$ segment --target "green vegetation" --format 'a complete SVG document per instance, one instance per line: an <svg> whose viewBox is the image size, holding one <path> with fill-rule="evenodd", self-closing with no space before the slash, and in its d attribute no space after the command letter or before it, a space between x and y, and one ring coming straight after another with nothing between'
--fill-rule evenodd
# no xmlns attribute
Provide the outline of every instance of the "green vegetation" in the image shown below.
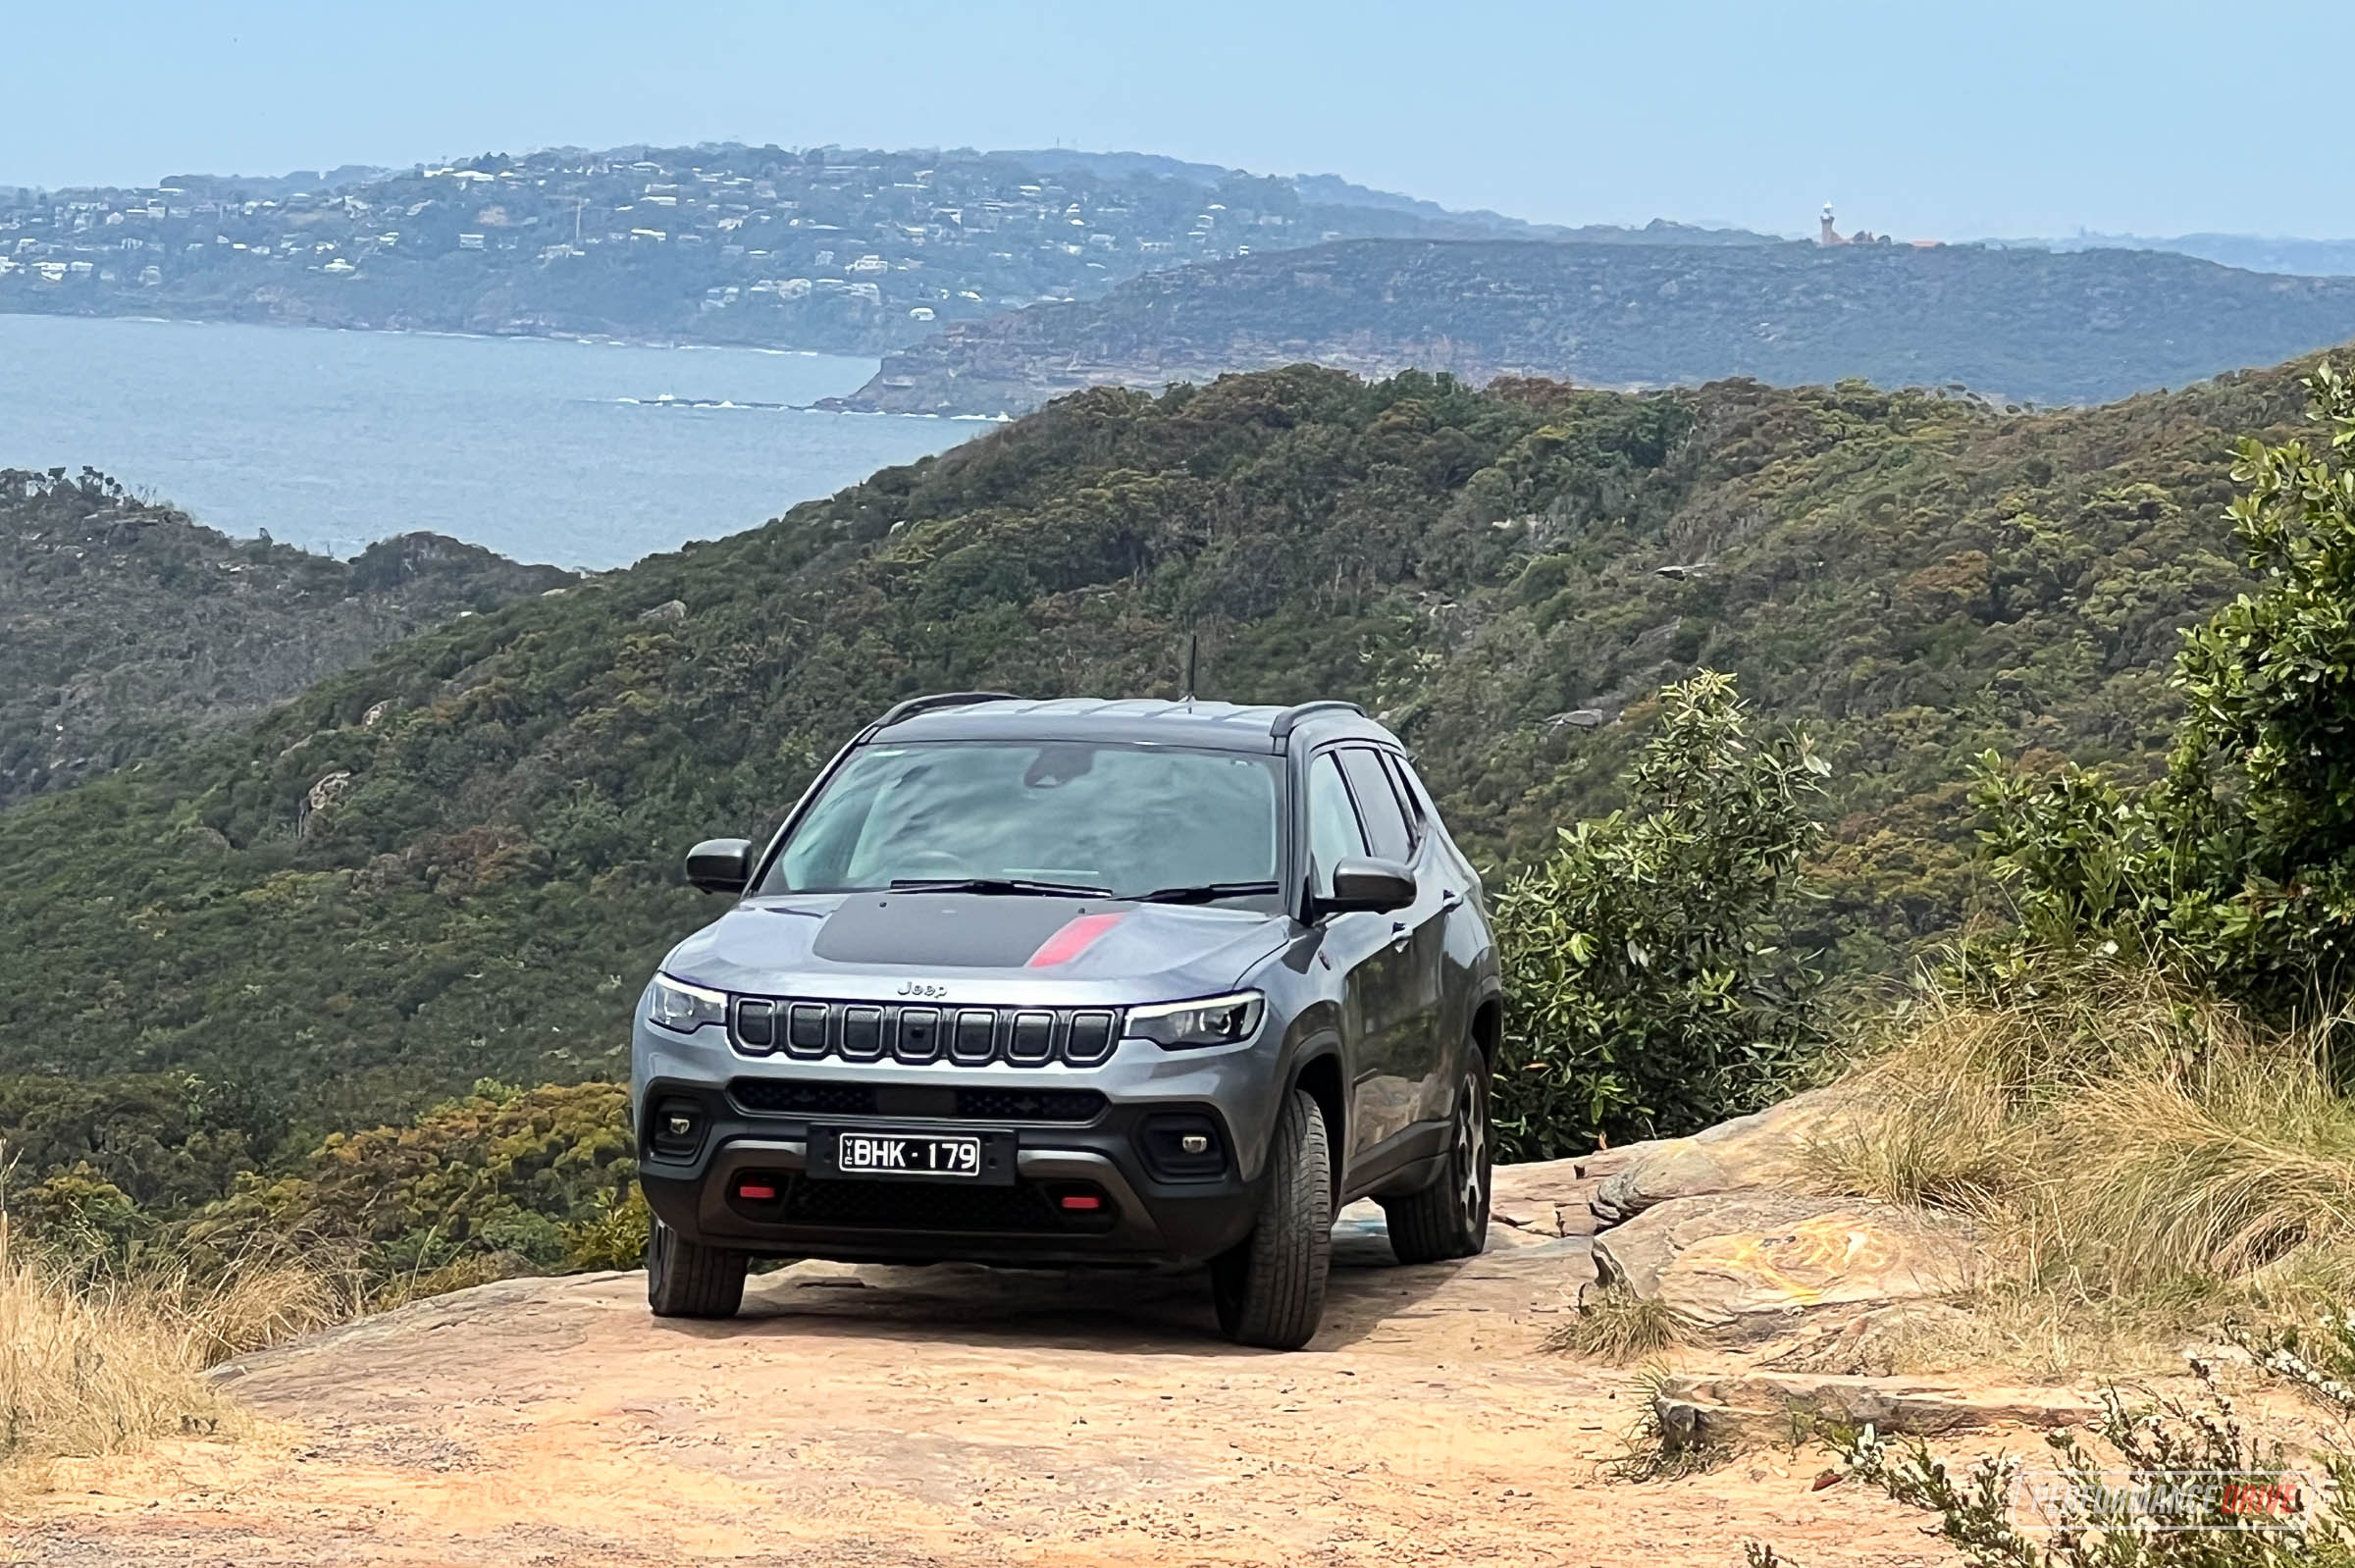
<svg viewBox="0 0 2355 1568"><path fill-rule="evenodd" d="M1970 1214L1988 1234L1989 1277L1940 1349L1954 1357L1957 1332L2015 1367L2039 1353L2113 1370L2221 1321L2259 1374L2308 1396L2332 1422L2295 1448L2241 1418L2207 1359L2194 1357L2195 1394L2131 1404L2113 1389L2091 1434L2055 1433L2035 1515L2022 1512L2019 1460L1991 1454L1958 1479L1925 1443L1890 1444L1866 1427L1844 1453L1849 1471L1938 1517L1937 1533L1969 1562L1993 1568L2355 1563L2355 1455L2345 1440L2355 1396L2355 1099L2349 1098L2344 1022L2355 929L2346 902L2351 855L2346 721L2355 693L2355 474L2299 443L2246 443L2235 474L2249 489L2230 510L2260 582L2191 631L2174 664L2187 700L2165 777L2124 786L2072 766L2041 785L1988 767L1979 794L1997 822L1988 839L2022 912L2021 925L1971 940L1845 1084L1846 1121L1808 1152L1818 1179L1837 1189ZM2355 391L2325 366L2307 384L2335 454L2355 444ZM1751 1543L1752 1563L1777 1561L1771 1546Z"/></svg>
<svg viewBox="0 0 2355 1568"><path fill-rule="evenodd" d="M2177 660L2174 684L2185 696L2185 713L2164 781L2126 787L2075 766L2041 787L1988 764L1979 797L1998 824L1991 838L1998 864L2019 890L2025 927L2042 941L2070 945L2103 940L2279 1014L2329 1003L2344 992L2355 956L2355 469L2337 456L2355 445L2355 389L2325 364L2314 377L2312 418L2329 431L2329 452L2245 442L2233 476L2250 488L2229 509L2258 584L2193 631Z"/></svg>
<svg viewBox="0 0 2355 1568"><path fill-rule="evenodd" d="M25 1122L30 1137L14 1151L38 1179L19 1176L6 1204L25 1236L49 1255L121 1269L166 1257L199 1281L229 1279L255 1259L298 1252L314 1269L332 1266L360 1301L379 1304L512 1274L637 1266L647 1222L623 1119L624 1087L606 1081L519 1089L485 1080L464 1096L434 1106L403 1124L331 1136L262 1175L244 1160L226 1178L159 1185L137 1154L174 1143L169 1119L150 1135L131 1112L157 1105L124 1106L85 1150L56 1136L58 1118L36 1097ZM167 1086L200 1101L203 1086L183 1079ZM133 1127L143 1149L128 1150L113 1141ZM50 1084L53 1099L72 1099L75 1089Z"/></svg>
<svg viewBox="0 0 2355 1568"><path fill-rule="evenodd" d="M944 456L891 471L755 531L423 632L232 731L0 812L0 1071L20 1184L82 1164L170 1224L255 1173L284 1176L340 1129L400 1125L486 1076L522 1084L615 1076L641 978L710 907L677 883L676 857L697 837L766 829L855 725L913 690L1175 692L1187 633L1201 634L1203 690L1237 700L1355 697L1399 728L1466 847L1497 872L1552 853L1560 825L1630 805L1618 780L1648 729L1659 686L1714 667L1830 761L1827 839L1806 870L1819 897L1786 912L1780 944L1852 974L1890 969L1972 909L1972 825L1960 781L1982 750L2109 763L2129 781L2159 770L2177 708L2162 673L2179 633L2245 586L2223 522L2237 432L2285 430L2300 401L2293 377L2273 372L2090 411L2009 417L1971 400L1846 386L1786 392L1748 383L1635 396L1510 381L1482 392L1422 374L1373 384L1303 366L1148 396L1109 390L1076 396ZM587 1184L515 1200L548 1221L516 1254L549 1259L596 1215ZM1589 706L1606 721L1590 731L1556 717Z"/></svg>
<svg viewBox="0 0 2355 1568"><path fill-rule="evenodd" d="M2114 398L2311 351L2355 335L2355 279L2270 277L2160 251L2091 250L2067 253L1962 246L1673 245L1346 239L1309 249L1251 254L1137 276L1102 296L1040 304L942 330L894 352L848 406L908 412L1017 413L1076 387L1114 381L1147 387L1309 359L1377 375L1413 365L1483 381L1499 374L1535 374L1607 386L1650 387L1745 376L1784 385L1860 378L1885 386L1963 384L2000 401L2061 403Z"/></svg>
<svg viewBox="0 0 2355 1568"><path fill-rule="evenodd" d="M2134 1404L2110 1391L2089 1442L2068 1432L2054 1433L2033 1514L2019 1506L2022 1464L2005 1455L1982 1458L1959 1482L1924 1442L1891 1443L1866 1427L1842 1455L1850 1471L1898 1500L1939 1516L1935 1533L1976 1568L2339 1568L2355 1563L2355 1514L2348 1501L2355 1466L2342 1435L2355 1401L2347 1385L2276 1353L2258 1362L2278 1380L2315 1397L2340 1423L2338 1435L2325 1438L2312 1474L2301 1474L2288 1447L2244 1423L2209 1362L2192 1362L2204 1391L2198 1397ZM1777 1562L1770 1546L1751 1543L1752 1564Z"/></svg>
<svg viewBox="0 0 2355 1568"><path fill-rule="evenodd" d="M1847 1081L1845 1122L1810 1154L1825 1185L1890 1201L1957 1209L1979 1220L1998 1263L1985 1286L2002 1306L1979 1321L2024 1340L2169 1335L2230 1313L2274 1321L2338 1309L2355 1285L2355 1098L2350 1098L2345 1022L2355 927L2345 901L2355 855L2343 731L2355 693L2354 477L2293 442L2243 446L2238 472L2250 491L2230 509L2261 579L2184 638L2174 681L2188 696L2166 776L2137 786L2069 766L2042 786L1992 772L1981 793L1995 813L1990 845L2022 912L2022 924L1970 938ZM2326 368L2312 377L2313 412L2340 449L2355 443L2355 392Z"/></svg>
<svg viewBox="0 0 2355 1568"><path fill-rule="evenodd" d="M425 533L389 538L348 563L262 540L235 541L169 507L142 500L101 474L0 470L0 664L10 675L0 690L0 804L125 766L193 737L234 729L329 673L359 663L382 645L454 616L575 581L559 568L517 565L478 547Z"/></svg>
<svg viewBox="0 0 2355 1568"><path fill-rule="evenodd" d="M1802 958L1774 946L1770 924L1801 864L1819 838L1817 778L1830 768L1795 736L1754 743L1729 678L1708 671L1663 693L1663 714L1626 783L1633 809L1563 828L1556 852L1512 878L1495 905L1494 929L1505 967L1507 1011L1494 1112L1500 1153L1514 1159L1563 1158L1611 1141L1683 1133L1768 1103L1787 1088L1821 1043L1808 1006L1819 978Z"/></svg>

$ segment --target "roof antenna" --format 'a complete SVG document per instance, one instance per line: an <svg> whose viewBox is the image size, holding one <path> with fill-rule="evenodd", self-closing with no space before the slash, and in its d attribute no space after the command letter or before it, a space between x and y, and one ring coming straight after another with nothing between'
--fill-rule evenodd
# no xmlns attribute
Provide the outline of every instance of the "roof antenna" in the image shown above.
<svg viewBox="0 0 2355 1568"><path fill-rule="evenodd" d="M1181 702L1191 704L1194 700L1198 662L1199 641L1198 632L1189 632L1189 641Z"/></svg>

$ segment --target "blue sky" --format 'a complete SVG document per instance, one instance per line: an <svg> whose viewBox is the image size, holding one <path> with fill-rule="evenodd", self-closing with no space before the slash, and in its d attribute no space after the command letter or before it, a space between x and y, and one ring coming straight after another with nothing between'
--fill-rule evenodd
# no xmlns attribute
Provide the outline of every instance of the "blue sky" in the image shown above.
<svg viewBox="0 0 2355 1568"><path fill-rule="evenodd" d="M170 172L267 173L537 147L731 139L785 144L1008 147L1056 143L1143 150L1276 173L1327 172L1442 201L1558 222L1640 222L1658 215L1802 233L1828 197L1849 225L1913 237L2215 231L2340 236L2355 234L2355 169L2331 121L2355 39L2355 3L2279 0L2261 9L2154 0L1802 0L1483 3L905 3L901 0L673 6L595 0L533 7L400 0L354 6L112 0L107 5L11 5L0 25L12 65L0 126L0 183L149 183Z"/></svg>

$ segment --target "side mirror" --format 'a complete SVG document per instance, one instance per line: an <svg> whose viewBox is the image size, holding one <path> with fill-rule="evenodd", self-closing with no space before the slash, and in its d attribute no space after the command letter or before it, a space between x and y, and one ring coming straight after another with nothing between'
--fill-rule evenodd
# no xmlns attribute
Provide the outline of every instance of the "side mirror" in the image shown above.
<svg viewBox="0 0 2355 1568"><path fill-rule="evenodd" d="M749 841L741 838L705 840L695 845L686 857L685 867L688 882L703 891L742 894L749 881L753 850Z"/></svg>
<svg viewBox="0 0 2355 1568"><path fill-rule="evenodd" d="M1404 865L1385 860L1354 858L1339 861L1333 872L1333 892L1315 900L1316 915L1356 912L1385 913L1412 905L1417 895L1417 882L1413 872Z"/></svg>

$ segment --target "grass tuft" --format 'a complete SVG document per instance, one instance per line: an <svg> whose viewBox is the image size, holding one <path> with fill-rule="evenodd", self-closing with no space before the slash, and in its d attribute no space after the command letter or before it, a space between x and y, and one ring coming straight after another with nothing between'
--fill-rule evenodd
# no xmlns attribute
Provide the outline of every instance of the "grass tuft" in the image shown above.
<svg viewBox="0 0 2355 1568"><path fill-rule="evenodd" d="M1845 1075L1847 1110L1820 1128L1798 1156L1804 1180L1818 1190L1959 1212L1980 1225L1994 1267L1961 1313L1932 1318L1902 1351L1910 1368L1992 1360L2042 1373L2171 1361L2188 1333L2226 1315L2306 1316L2355 1283L2355 1104L2333 1079L2326 1047L2338 1019L2269 1030L2227 1005L2178 990L2146 970L2051 957L1999 984L1965 974L1929 986L1878 1026Z"/></svg>
<svg viewBox="0 0 2355 1568"><path fill-rule="evenodd" d="M63 1259L21 1246L0 1213L0 1490L38 1488L54 1460L132 1451L161 1437L241 1433L249 1423L202 1375L210 1367L346 1316L351 1299L336 1281L291 1258L250 1258L202 1282L178 1267L134 1273Z"/></svg>
<svg viewBox="0 0 2355 1568"><path fill-rule="evenodd" d="M1689 1341L1687 1329L1670 1308L1657 1300L1640 1299L1620 1284L1590 1291L1575 1317L1548 1334L1542 1346L1544 1350L1569 1353L1614 1365L1626 1365L1657 1356Z"/></svg>

